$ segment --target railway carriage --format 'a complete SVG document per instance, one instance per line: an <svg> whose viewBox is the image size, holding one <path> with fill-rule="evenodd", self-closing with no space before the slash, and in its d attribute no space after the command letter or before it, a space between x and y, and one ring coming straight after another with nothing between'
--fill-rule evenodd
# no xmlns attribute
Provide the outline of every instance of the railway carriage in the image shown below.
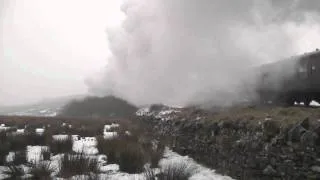
<svg viewBox="0 0 320 180"><path fill-rule="evenodd" d="M316 50L315 52L307 53L302 55L296 56L277 62L263 65L264 66L259 67L259 78L258 82L257 93L259 96L260 102L265 103L279 104L292 105L296 102L303 102L307 107L312 100L320 102L320 51Z"/></svg>

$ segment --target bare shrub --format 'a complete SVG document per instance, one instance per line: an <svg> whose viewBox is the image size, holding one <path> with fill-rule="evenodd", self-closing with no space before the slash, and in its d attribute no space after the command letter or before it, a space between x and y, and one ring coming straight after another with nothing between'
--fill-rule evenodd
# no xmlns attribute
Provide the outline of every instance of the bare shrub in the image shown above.
<svg viewBox="0 0 320 180"><path fill-rule="evenodd" d="M135 143L127 143L129 144L125 144L124 148L120 151L120 155L119 164L120 171L123 171L129 173L139 173L143 172L144 164L145 166L146 160L144 154L144 152L142 148L139 144Z"/></svg>

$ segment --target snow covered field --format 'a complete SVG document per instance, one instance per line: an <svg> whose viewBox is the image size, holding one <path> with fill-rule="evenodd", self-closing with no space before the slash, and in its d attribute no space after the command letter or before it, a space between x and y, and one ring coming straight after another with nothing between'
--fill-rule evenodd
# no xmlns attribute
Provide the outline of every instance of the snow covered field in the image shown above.
<svg viewBox="0 0 320 180"><path fill-rule="evenodd" d="M60 142L67 141L70 136L72 142L72 152L69 152L65 157L66 153L50 154L48 159L45 158L44 151L50 151L50 146L42 145L29 145L25 148L26 152L26 162L33 164L47 164L50 170L52 170L51 175L51 179L67 179L59 176L59 174L65 161L63 159L67 157L74 156L81 154L83 157L96 160L97 172L92 172L89 174L81 174L73 175L68 179L91 179L94 174L94 179L98 179L105 180L103 179L118 180L142 180L146 179L145 172L135 173L129 173L122 171L119 164L109 162L108 156L98 151L98 139L95 137L83 137L79 135L53 134L52 136L52 141L56 141ZM189 179L192 180L230 180L230 177L223 176L216 174L214 170L209 169L198 164L190 158L186 156L181 156L167 148L166 147L157 167L151 170L156 174L160 174L161 170L173 164L178 166L182 163L185 163L195 171ZM108 142L120 137L118 131L120 124L113 123L111 124L107 124L102 128L101 136ZM10 162L13 163L16 155L16 152L10 151L6 156L6 163L0 166L0 179L5 179L11 175L7 173ZM24 174L19 177L22 178L32 177L33 167L26 163L19 165L15 165L15 167L21 167ZM46 128L36 128L35 131L38 136L45 136L46 132ZM16 132L10 132L15 136L23 135L27 131L24 129L16 129ZM0 130L5 131L12 128L4 124L0 126ZM132 136L132 132L128 130L123 133L127 136ZM148 162L143 166L148 167Z"/></svg>

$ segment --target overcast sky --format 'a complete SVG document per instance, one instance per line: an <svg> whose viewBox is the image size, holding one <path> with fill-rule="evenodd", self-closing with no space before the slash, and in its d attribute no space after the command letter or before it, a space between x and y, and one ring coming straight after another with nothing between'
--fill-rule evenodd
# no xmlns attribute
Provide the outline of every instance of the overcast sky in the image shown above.
<svg viewBox="0 0 320 180"><path fill-rule="evenodd" d="M0 37L1 41L0 48L0 105L7 105L29 103L45 98L77 94L83 94L87 92L87 88L84 83L84 79L96 72L106 64L109 53L108 49L106 28L119 25L124 16L120 10L121 0L0 0Z"/></svg>
<svg viewBox="0 0 320 180"><path fill-rule="evenodd" d="M242 97L238 88L239 78L237 71L240 67L245 69L251 65L270 62L296 54L320 48L320 6L318 0L125 0L123 4L121 0L0 0L0 105L7 105L29 103L43 99L76 94L93 93L99 95L114 94L136 104L165 103L170 104L183 104L210 100L221 104L227 99ZM232 89L233 96L222 94Z"/></svg>

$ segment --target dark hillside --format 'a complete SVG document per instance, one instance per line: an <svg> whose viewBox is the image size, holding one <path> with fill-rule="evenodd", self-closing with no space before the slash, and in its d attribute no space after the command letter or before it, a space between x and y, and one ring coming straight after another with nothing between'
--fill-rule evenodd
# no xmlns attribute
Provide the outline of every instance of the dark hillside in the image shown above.
<svg viewBox="0 0 320 180"><path fill-rule="evenodd" d="M88 97L82 100L79 100L73 101L64 106L59 116L76 117L128 117L134 115L138 108L134 106L124 100L121 99L113 96L107 96L105 97Z"/></svg>

